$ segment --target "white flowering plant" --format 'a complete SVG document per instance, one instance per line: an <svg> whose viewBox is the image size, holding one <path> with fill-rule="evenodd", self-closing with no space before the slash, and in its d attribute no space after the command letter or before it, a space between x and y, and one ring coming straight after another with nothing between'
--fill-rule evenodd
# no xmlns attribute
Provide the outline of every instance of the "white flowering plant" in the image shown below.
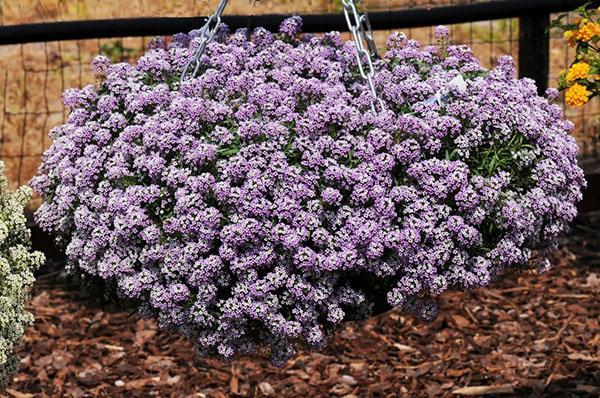
<svg viewBox="0 0 600 398"><path fill-rule="evenodd" d="M4 388L7 384L11 375L15 371L19 361L14 352L27 326L33 322L33 316L25 309L25 304L29 297L29 290L34 281L34 272L44 261L44 256L41 252L31 251L31 233L27 226L24 208L32 193L30 187L22 187L14 192L7 191L7 183L4 173L4 163L0 161L0 388Z"/></svg>

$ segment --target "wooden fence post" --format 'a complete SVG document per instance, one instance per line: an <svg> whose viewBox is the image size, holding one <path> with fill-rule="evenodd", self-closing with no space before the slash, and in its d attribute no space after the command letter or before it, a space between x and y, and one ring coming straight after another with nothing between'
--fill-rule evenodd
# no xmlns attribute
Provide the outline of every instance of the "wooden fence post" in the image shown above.
<svg viewBox="0 0 600 398"><path fill-rule="evenodd" d="M549 34L547 31L550 21L550 16L547 12L528 16L524 16L519 19L519 77L528 77L535 80L540 94L544 93L548 86L549 72Z"/></svg>

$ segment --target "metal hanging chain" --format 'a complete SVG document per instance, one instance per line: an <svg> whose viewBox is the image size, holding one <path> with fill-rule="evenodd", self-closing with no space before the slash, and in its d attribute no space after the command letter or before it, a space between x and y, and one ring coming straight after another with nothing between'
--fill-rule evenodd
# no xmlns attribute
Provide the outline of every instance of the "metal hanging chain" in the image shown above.
<svg viewBox="0 0 600 398"><path fill-rule="evenodd" d="M378 96L373 79L375 72L372 60L378 57L375 42L374 44L373 33L366 13L360 13L356 6L356 0L342 0L343 11L349 29L352 35L355 44L358 67L361 75L367 82L373 99L371 105L373 112L377 113L377 110L383 110L385 109L383 100ZM362 61L366 59L366 64Z"/></svg>
<svg viewBox="0 0 600 398"><path fill-rule="evenodd" d="M214 14L209 17L204 25L200 29L200 43L193 56L186 64L180 77L180 83L182 83L189 78L195 77L200 67L200 59L204 52L207 46L213 39L221 24L221 16L229 0L220 0L220 1ZM190 72L192 65L194 65L193 70Z"/></svg>
<svg viewBox="0 0 600 398"><path fill-rule="evenodd" d="M367 82L373 98L371 105L372 110L376 113L377 109L384 110L384 103L378 96L374 85L373 78L375 72L372 59L377 57L377 53L376 46L373 39L373 33L366 13L360 13L356 6L356 0L342 0L343 10L346 21L355 43L358 67L361 75ZM213 39L221 24L221 16L229 0L220 0L220 1L214 14L210 16L200 30L200 43L194 54L186 64L180 77L180 82L182 83L189 78L195 77L199 70L200 66L200 59L204 52L207 46ZM189 72L193 64L193 71ZM363 59L366 59L366 64L363 63Z"/></svg>

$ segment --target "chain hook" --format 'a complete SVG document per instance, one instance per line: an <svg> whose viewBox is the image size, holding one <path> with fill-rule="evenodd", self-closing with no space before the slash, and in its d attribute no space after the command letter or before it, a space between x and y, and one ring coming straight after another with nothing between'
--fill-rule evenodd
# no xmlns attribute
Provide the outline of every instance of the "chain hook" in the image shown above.
<svg viewBox="0 0 600 398"><path fill-rule="evenodd" d="M356 6L356 0L342 0L342 4L344 16L356 47L356 54L358 67L362 78L366 80L373 99L371 105L372 111L377 114L377 108L384 110L385 108L383 100L378 96L373 79L375 72L373 64L373 60L378 58L376 46L373 38L373 34L367 13L360 13ZM362 62L366 59L366 64Z"/></svg>
<svg viewBox="0 0 600 398"><path fill-rule="evenodd" d="M212 41L218 30L222 22L221 17L224 10L229 0L221 0L214 14L208 17L206 22L199 30L200 43L193 56L189 60L184 67L180 79L180 83L182 83L189 78L192 78L196 76L200 68L201 64L200 60L209 43ZM190 71L191 65L194 65L191 74Z"/></svg>

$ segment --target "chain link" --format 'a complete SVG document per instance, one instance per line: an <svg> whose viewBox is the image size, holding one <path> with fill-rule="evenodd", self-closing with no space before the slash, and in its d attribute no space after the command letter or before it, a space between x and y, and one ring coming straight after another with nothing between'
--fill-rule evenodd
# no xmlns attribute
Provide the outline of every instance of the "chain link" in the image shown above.
<svg viewBox="0 0 600 398"><path fill-rule="evenodd" d="M378 95L374 83L373 79L375 72L373 64L373 59L378 58L376 46L374 42L372 29L366 13L360 13L356 6L356 0L342 0L343 11L349 30L352 35L355 44L357 60L359 71L363 79L367 81L373 99L371 105L373 112L377 113L378 107L380 111L385 109L383 101Z"/></svg>
<svg viewBox="0 0 600 398"><path fill-rule="evenodd" d="M214 14L209 17L204 25L199 29L200 37L200 43L194 54L186 64L180 77L180 83L182 83L189 78L195 77L199 70L201 65L200 60L207 46L213 39L221 24L221 16L229 0L220 0L220 1ZM193 64L193 71L189 72Z"/></svg>

